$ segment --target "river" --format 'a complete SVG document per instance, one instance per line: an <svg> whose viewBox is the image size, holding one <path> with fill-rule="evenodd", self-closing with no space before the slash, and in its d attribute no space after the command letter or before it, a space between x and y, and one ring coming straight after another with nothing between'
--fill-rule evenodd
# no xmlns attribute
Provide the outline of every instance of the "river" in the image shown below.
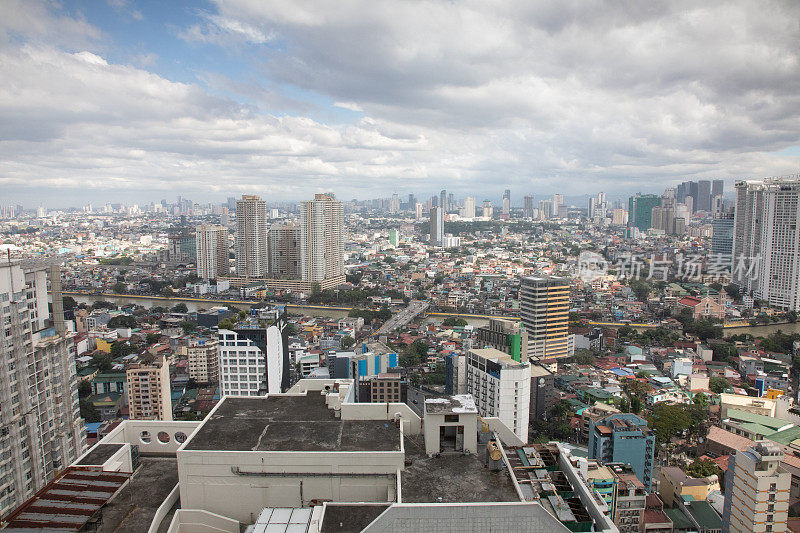
<svg viewBox="0 0 800 533"><path fill-rule="evenodd" d="M249 309L254 302L245 302L225 300L211 300L178 298L150 297L135 297L120 295L90 295L69 293L65 290L65 295L69 295L79 303L90 305L97 301L104 300L120 305L135 304L148 308L160 306L170 308L180 303L184 303L190 313L200 310L207 310L216 306L233 305L242 309ZM288 311L290 315L316 316L334 318L341 318L347 316L349 310L311 306L302 306L288 305Z"/></svg>
<svg viewBox="0 0 800 533"><path fill-rule="evenodd" d="M206 300L194 298L134 297L122 295L89 295L64 292L80 303L85 303L89 305L98 300L110 301L119 305L134 304L146 307L172 307L179 303L184 303L190 312L228 304L241 308L249 309L253 303L225 300ZM790 324L774 324L728 328L724 332L725 336L748 333L756 337L769 335L779 330L785 333L800 333L800 322ZM290 315L315 316L334 318L341 318L347 316L349 310L340 308L328 308L321 306L304 306L288 305L288 311ZM471 317L460 315L470 325L477 328L488 324L489 320L485 318ZM441 323L447 316L427 316L426 323Z"/></svg>

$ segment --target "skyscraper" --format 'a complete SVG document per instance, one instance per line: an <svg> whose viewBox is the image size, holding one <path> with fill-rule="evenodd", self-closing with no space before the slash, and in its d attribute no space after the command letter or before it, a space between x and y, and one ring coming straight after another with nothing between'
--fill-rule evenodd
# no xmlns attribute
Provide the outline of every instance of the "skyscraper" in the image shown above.
<svg viewBox="0 0 800 533"><path fill-rule="evenodd" d="M484 200L482 204L482 216L485 218L492 218L493 216L493 208L492 204L490 200Z"/></svg>
<svg viewBox="0 0 800 533"><path fill-rule="evenodd" d="M395 214L399 213L400 209L400 202L399 195L395 193L395 194L392 195L390 202L390 208L389 210L390 214Z"/></svg>
<svg viewBox="0 0 800 533"><path fill-rule="evenodd" d="M344 231L343 204L331 194L316 194L314 201L301 202L300 261L302 280L315 282L344 276Z"/></svg>
<svg viewBox="0 0 800 533"><path fill-rule="evenodd" d="M0 473L0 513L5 514L22 503L78 458L86 446L83 421L80 417L77 381L74 357L75 334L67 331L63 316L60 271L54 266L49 269L53 298L52 328L48 322L47 267L7 262L0 265L0 319L4 332L4 340L0 342L0 356L4 365L0 377Z"/></svg>
<svg viewBox="0 0 800 533"><path fill-rule="evenodd" d="M464 205L462 215L465 218L475 218L475 197L466 197L464 201Z"/></svg>
<svg viewBox="0 0 800 533"><path fill-rule="evenodd" d="M708 180L700 180L698 183L697 210L707 212L711 212L711 182Z"/></svg>
<svg viewBox="0 0 800 533"><path fill-rule="evenodd" d="M440 193L438 206L442 209L442 215L448 211L449 210L448 201L447 191L443 189Z"/></svg>
<svg viewBox="0 0 800 533"><path fill-rule="evenodd" d="M539 220L550 220L553 216L553 204L551 200L539 200Z"/></svg>
<svg viewBox="0 0 800 533"><path fill-rule="evenodd" d="M712 221L713 232L712 239L712 246L711 250L712 254L724 255L729 261L733 252L734 224L734 212L722 213L718 213Z"/></svg>
<svg viewBox="0 0 800 533"><path fill-rule="evenodd" d="M524 197L524 209L523 216L526 218L533 218L535 208L534 197L530 195Z"/></svg>
<svg viewBox="0 0 800 533"><path fill-rule="evenodd" d="M197 227L195 232L197 257L196 266L198 277L205 280L216 279L220 276L227 276L230 270L229 263L228 231L226 227L214 225L203 225Z"/></svg>
<svg viewBox="0 0 800 533"><path fill-rule="evenodd" d="M662 198L653 194L649 194L643 195L638 193L629 199L629 213L628 226L635 227L642 231L646 231L652 227L652 208L661 206Z"/></svg>
<svg viewBox="0 0 800 533"><path fill-rule="evenodd" d="M713 197L720 196L724 196L724 180L712 180L711 195Z"/></svg>
<svg viewBox="0 0 800 533"><path fill-rule="evenodd" d="M728 469L725 473L725 497L723 507L722 531L726 533L781 532L789 531L787 527L791 474L782 470L781 465L783 454L780 447L771 441L758 441L755 445L744 451L739 451L729 459Z"/></svg>
<svg viewBox="0 0 800 533"><path fill-rule="evenodd" d="M511 193L510 189L505 189L502 200L502 214L507 215L510 213L511 199L510 197Z"/></svg>
<svg viewBox="0 0 800 533"><path fill-rule="evenodd" d="M553 210L554 215L558 215L560 206L564 204L564 198L562 194L557 193L553 195L552 205L553 203Z"/></svg>
<svg viewBox="0 0 800 533"><path fill-rule="evenodd" d="M270 226L268 237L269 245L269 263L268 268L270 276L275 278L290 279L300 279L300 260L299 255L300 227L295 224L274 224Z"/></svg>
<svg viewBox="0 0 800 533"><path fill-rule="evenodd" d="M423 204L421 203L416 203L415 206L415 219L419 221L420 220L422 220L423 210Z"/></svg>
<svg viewBox="0 0 800 533"><path fill-rule="evenodd" d="M444 210L440 207L432 207L430 211L430 244L433 246L442 246L444 234Z"/></svg>
<svg viewBox="0 0 800 533"><path fill-rule="evenodd" d="M528 338L528 356L535 359L544 359L566 357L570 355L568 326L570 297L570 285L566 280L559 278L526 277L521 279L520 298L520 313Z"/></svg>
<svg viewBox="0 0 800 533"><path fill-rule="evenodd" d="M240 277L251 278L266 277L268 272L267 217L266 202L255 195L243 195L236 205L237 227L235 253L237 275Z"/></svg>
<svg viewBox="0 0 800 533"><path fill-rule="evenodd" d="M735 184L737 194L734 224L734 235L732 267L734 282L758 299L767 301L771 306L800 312L800 178L785 179L768 179L761 181L742 181Z"/></svg>

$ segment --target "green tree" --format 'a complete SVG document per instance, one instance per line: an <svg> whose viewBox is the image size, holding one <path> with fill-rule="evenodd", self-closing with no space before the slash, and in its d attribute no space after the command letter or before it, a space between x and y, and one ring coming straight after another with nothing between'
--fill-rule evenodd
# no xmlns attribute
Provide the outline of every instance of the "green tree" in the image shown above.
<svg viewBox="0 0 800 533"><path fill-rule="evenodd" d="M136 349L127 342L122 342L118 341L111 344L111 354L110 354L113 359L131 354Z"/></svg>
<svg viewBox="0 0 800 533"><path fill-rule="evenodd" d="M146 343L147 345L151 345L156 343L160 340L161 336L161 334L159 333L151 332L146 334Z"/></svg>
<svg viewBox="0 0 800 533"><path fill-rule="evenodd" d="M654 405L648 418L648 426L653 429L658 444L662 444L668 442L670 438L680 435L692 425L692 418L686 405L673 405L661 402Z"/></svg>
<svg viewBox="0 0 800 533"><path fill-rule="evenodd" d="M576 350L574 356L573 354L572 361L575 363L583 365L594 365L595 361L595 356L590 349L581 348Z"/></svg>
<svg viewBox="0 0 800 533"><path fill-rule="evenodd" d="M441 323L445 327L463 327L469 324L465 319L456 317L448 317Z"/></svg>
<svg viewBox="0 0 800 533"><path fill-rule="evenodd" d="M137 321L135 317L131 315L118 315L110 319L107 325L108 329L125 328L135 328L137 325Z"/></svg>
<svg viewBox="0 0 800 533"><path fill-rule="evenodd" d="M97 369L98 371L102 373L110 371L112 366L112 355L100 352L92 356L92 360L90 366Z"/></svg>
<svg viewBox="0 0 800 533"><path fill-rule="evenodd" d="M91 402L86 398L79 399L80 414L83 419L87 422L91 423L98 422L102 422L102 417L100 413Z"/></svg>
<svg viewBox="0 0 800 533"><path fill-rule="evenodd" d="M709 405L709 401L707 396L703 392L699 392L693 396L692 403L706 409L707 409Z"/></svg>
<svg viewBox="0 0 800 533"><path fill-rule="evenodd" d="M717 465L712 461L705 459L695 459L691 464L686 467L686 473L692 477L698 478L702 478L714 475L720 476L721 471Z"/></svg>
<svg viewBox="0 0 800 533"><path fill-rule="evenodd" d="M349 336L344 336L341 341L341 348L343 349L347 349L353 346L356 342L354 338L348 335Z"/></svg>
<svg viewBox="0 0 800 533"><path fill-rule="evenodd" d="M171 311L175 313L186 313L188 312L188 308L186 304L182 302L179 303L172 307Z"/></svg>
<svg viewBox="0 0 800 533"><path fill-rule="evenodd" d="M179 322L179 326L183 329L184 334L187 334L196 330L197 327L195 323L191 321L186 320Z"/></svg>
<svg viewBox="0 0 800 533"><path fill-rule="evenodd" d="M63 307L65 311L68 311L73 310L77 307L77 303L75 299L73 297L69 296L64 296L62 297Z"/></svg>
<svg viewBox="0 0 800 533"><path fill-rule="evenodd" d="M715 376L710 378L709 383L709 388L713 393L719 394L723 392L730 387L730 383L724 378Z"/></svg>
<svg viewBox="0 0 800 533"><path fill-rule="evenodd" d="M637 396L632 396L630 400L630 412L637 414L641 413L642 407L642 403L641 399Z"/></svg>
<svg viewBox="0 0 800 533"><path fill-rule="evenodd" d="M90 382L86 381L80 381L78 385L79 398L84 398L90 396L92 392L92 388Z"/></svg>
<svg viewBox="0 0 800 533"><path fill-rule="evenodd" d="M113 291L116 293L120 294L125 293L127 287L125 283L120 281L117 281L113 286Z"/></svg>
<svg viewBox="0 0 800 533"><path fill-rule="evenodd" d="M234 322L232 320L228 319L222 319L218 324L218 330L226 329L228 330L232 330L235 326Z"/></svg>

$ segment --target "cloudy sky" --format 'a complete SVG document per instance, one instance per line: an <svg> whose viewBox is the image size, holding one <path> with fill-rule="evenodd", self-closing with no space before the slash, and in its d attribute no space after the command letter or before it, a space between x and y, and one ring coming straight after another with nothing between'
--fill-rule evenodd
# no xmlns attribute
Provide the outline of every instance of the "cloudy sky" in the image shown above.
<svg viewBox="0 0 800 533"><path fill-rule="evenodd" d="M511 1L239 0L194 1L74 0L0 0L0 202L58 207L105 201L141 203L184 195L198 201L213 201L244 193L258 193L270 201L298 200L327 189L344 198L371 198L412 192L422 197L445 187L459 195L496 199L509 187L516 205L526 193L542 197L559 191L569 196L606 191L612 198L637 191L658 192L685 179L762 177L800 172L800 1L683 1L663 2L576 0L557 2Z"/></svg>

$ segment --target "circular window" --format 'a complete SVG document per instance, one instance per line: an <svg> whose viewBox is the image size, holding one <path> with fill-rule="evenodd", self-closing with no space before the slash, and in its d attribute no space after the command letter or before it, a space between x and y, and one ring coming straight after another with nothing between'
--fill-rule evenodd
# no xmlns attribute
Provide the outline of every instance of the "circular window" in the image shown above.
<svg viewBox="0 0 800 533"><path fill-rule="evenodd" d="M152 438L149 432L147 431L142 431L140 434L140 438L141 442L146 444L151 442Z"/></svg>
<svg viewBox="0 0 800 533"><path fill-rule="evenodd" d="M187 439L187 435L183 432L179 432L181 431L175 433L174 437L176 442L180 444L184 443Z"/></svg>
<svg viewBox="0 0 800 533"><path fill-rule="evenodd" d="M163 431L162 431L158 433L157 437L159 442L163 444L169 443L170 442L170 438L169 434Z"/></svg>

